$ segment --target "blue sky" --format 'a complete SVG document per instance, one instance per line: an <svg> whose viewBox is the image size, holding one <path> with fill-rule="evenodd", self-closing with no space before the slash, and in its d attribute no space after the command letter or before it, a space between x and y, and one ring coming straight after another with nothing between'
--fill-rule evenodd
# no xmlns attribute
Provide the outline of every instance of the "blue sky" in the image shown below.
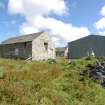
<svg viewBox="0 0 105 105"><path fill-rule="evenodd" d="M39 2L37 2L37 0L27 0L26 1L25 3L24 0L0 0L0 41L2 41L10 37L17 36L22 34L26 34L40 31L45 30L49 31L49 32L51 35L52 40L59 46L59 44L63 46L66 42L74 40L92 33L97 34L103 34L104 36L105 30L105 25L103 25L105 21L105 8L104 10L105 4L105 0L54 0L54 2L51 2L51 0L46 0L49 2L47 3L41 1L47 1L45 0L39 0ZM55 5L49 7L50 4ZM19 4L23 4L26 6L21 5ZM42 7L42 10L39 9Z"/></svg>

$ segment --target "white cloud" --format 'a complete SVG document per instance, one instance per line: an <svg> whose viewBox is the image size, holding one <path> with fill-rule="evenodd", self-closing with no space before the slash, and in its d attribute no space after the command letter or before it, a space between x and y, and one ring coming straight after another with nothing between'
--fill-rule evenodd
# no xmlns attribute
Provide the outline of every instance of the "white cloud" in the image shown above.
<svg viewBox="0 0 105 105"><path fill-rule="evenodd" d="M54 36L51 38L53 42L54 42L56 46L60 46L60 39Z"/></svg>
<svg viewBox="0 0 105 105"><path fill-rule="evenodd" d="M39 31L38 29L33 26L28 25L30 24L24 23L23 24L20 28L20 33L25 34L35 33Z"/></svg>
<svg viewBox="0 0 105 105"><path fill-rule="evenodd" d="M42 30L48 30L51 34L55 35L51 37L54 39L57 44L61 41L60 40L66 41L70 41L86 36L90 34L89 29L83 26L79 27L74 26L70 23L66 23L60 20L58 20L55 18L49 17L49 14L54 13L52 14L60 15L62 15L61 16L66 14L68 9L66 4L65 1L66 0L52 0L54 1L48 0L16 0L9 0L8 8L9 12L9 13L14 14L19 14L25 17L26 20L20 28L20 32L23 33L31 33L36 32ZM60 38L59 40L53 38L53 37Z"/></svg>
<svg viewBox="0 0 105 105"><path fill-rule="evenodd" d="M48 13L53 12L57 14L64 14L66 12L67 8L65 3L64 0L52 0L54 1L48 0L17 0L19 1L15 0L9 0L9 6L8 4L9 12L14 14L17 13L22 13L20 14L24 15L28 17L31 16L43 15L50 14Z"/></svg>
<svg viewBox="0 0 105 105"><path fill-rule="evenodd" d="M103 6L101 10L101 15L104 16L105 16L105 6Z"/></svg>
<svg viewBox="0 0 105 105"><path fill-rule="evenodd" d="M13 0L9 0L8 8L9 12L14 14L21 13L23 8L23 4L22 0L17 0L19 1Z"/></svg>
<svg viewBox="0 0 105 105"><path fill-rule="evenodd" d="M105 31L99 31L99 34L104 35L105 35Z"/></svg>
<svg viewBox="0 0 105 105"><path fill-rule="evenodd" d="M95 23L95 27L98 29L105 29L105 17L102 17L100 20Z"/></svg>
<svg viewBox="0 0 105 105"><path fill-rule="evenodd" d="M59 38L55 37L52 37L52 41L56 42L60 41Z"/></svg>
<svg viewBox="0 0 105 105"><path fill-rule="evenodd" d="M34 26L38 28L39 29L43 29L41 30L46 29L50 30L50 32L58 37L60 37L60 38L65 40L68 41L72 41L79 38L86 36L90 34L89 30L85 27L78 27L74 26L71 24L70 23L68 24L56 19L49 17L50 18L46 18L39 16L36 18L35 18L33 22Z"/></svg>
<svg viewBox="0 0 105 105"><path fill-rule="evenodd" d="M100 13L102 16L99 20L94 23L94 25L97 30L99 34L105 35L105 30L104 32L105 28L105 6L103 6L100 12Z"/></svg>
<svg viewBox="0 0 105 105"><path fill-rule="evenodd" d="M35 27L25 26L27 27L21 27L23 28L19 30L22 30L19 32L26 34L34 33L38 32L37 28L36 30Z"/></svg>

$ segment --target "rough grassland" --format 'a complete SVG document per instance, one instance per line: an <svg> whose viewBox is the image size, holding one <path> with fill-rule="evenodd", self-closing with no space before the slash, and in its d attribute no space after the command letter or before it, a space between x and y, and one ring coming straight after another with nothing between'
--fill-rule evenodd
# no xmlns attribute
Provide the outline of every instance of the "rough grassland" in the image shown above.
<svg viewBox="0 0 105 105"><path fill-rule="evenodd" d="M80 72L85 69L85 65L89 63L93 63L96 61L94 60L76 60L71 62L73 63L70 63L66 60L58 61L58 63L56 64L48 64L48 62L27 62L20 60L0 59L0 105L105 105L105 89L88 77L88 74L85 78L80 76Z"/></svg>

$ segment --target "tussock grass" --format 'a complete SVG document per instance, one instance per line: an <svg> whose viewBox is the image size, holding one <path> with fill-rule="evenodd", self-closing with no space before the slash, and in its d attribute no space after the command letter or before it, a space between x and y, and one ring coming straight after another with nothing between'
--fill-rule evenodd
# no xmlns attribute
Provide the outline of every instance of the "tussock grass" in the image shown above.
<svg viewBox="0 0 105 105"><path fill-rule="evenodd" d="M87 76L86 77L82 77L80 76L80 72L84 70L86 65L90 63L95 63L97 59L89 60L81 59L72 61L64 60L59 61L55 64L50 64L47 62L28 62L30 63L21 60L1 59L0 60L0 105L105 105L105 89L104 89L97 83Z"/></svg>

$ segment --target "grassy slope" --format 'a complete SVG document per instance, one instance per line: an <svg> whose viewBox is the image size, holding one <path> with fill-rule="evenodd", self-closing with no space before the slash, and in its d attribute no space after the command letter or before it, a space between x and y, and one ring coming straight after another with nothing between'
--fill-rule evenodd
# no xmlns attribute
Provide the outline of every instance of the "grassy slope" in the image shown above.
<svg viewBox="0 0 105 105"><path fill-rule="evenodd" d="M95 60L90 61L82 60L78 60L74 61L70 64L66 61L59 61L59 63L55 64L49 64L46 62L34 62L28 63L24 61L16 60L18 61L6 59L0 59L0 105L105 105L105 89L104 89L99 85L90 79L86 76L84 78L80 76L81 69L82 71L88 63L94 63Z"/></svg>

